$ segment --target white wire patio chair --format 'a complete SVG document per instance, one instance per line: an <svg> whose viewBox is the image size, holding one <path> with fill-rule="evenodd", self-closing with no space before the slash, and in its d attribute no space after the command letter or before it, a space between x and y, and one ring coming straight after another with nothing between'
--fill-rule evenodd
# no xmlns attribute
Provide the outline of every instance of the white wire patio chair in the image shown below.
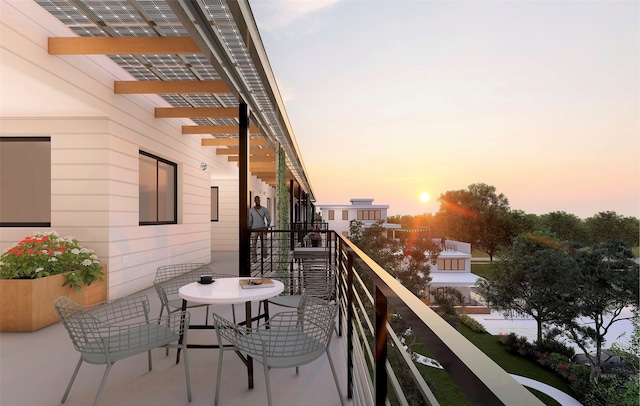
<svg viewBox="0 0 640 406"><path fill-rule="evenodd" d="M335 368L329 349L338 307L338 303L329 303L321 299L308 296L302 296L298 310L282 312L273 315L264 326L257 328L247 328L231 322L214 313L213 318L219 345L221 350L219 357L215 401L218 405L222 369L223 355L225 351L231 350L244 352L255 360L263 364L267 391L268 404L272 406L272 399L269 376L269 370L273 368L286 368L295 367L298 374L299 366L307 364L326 354L328 358L341 402L344 406L344 401ZM225 342L231 343L234 347L224 347Z"/></svg>
<svg viewBox="0 0 640 406"><path fill-rule="evenodd" d="M182 300L178 296L179 288L187 284L198 281L201 275L205 274L209 275L213 273L209 267L203 263L185 263L181 264L176 264L161 266L157 268L154 282L154 286L158 294L161 304L160 316L162 316L165 310L169 314L182 309ZM187 308L206 307L206 316L205 324L208 324L209 305L203 304L188 303Z"/></svg>
<svg viewBox="0 0 640 406"><path fill-rule="evenodd" d="M184 355L184 362L188 401L192 400L186 341L186 334L190 321L188 312L178 312L156 319L149 319L149 299L144 295L136 295L120 299L98 303L90 306L83 306L65 296L59 297L54 301L54 306L76 349L81 355L60 403L65 402L83 362L100 365L105 364L106 368L93 404L97 406L112 366L119 360L146 352L148 353L148 369L152 371L152 362L151 349L161 347L171 347L183 349ZM179 340L183 334L183 341Z"/></svg>
<svg viewBox="0 0 640 406"><path fill-rule="evenodd" d="M299 308L300 301L303 296L310 296L329 301L333 300L336 286L336 276L333 267L326 261L319 261L307 260L302 263L302 271L297 275L287 279L283 293L275 297L269 299L268 302L282 307Z"/></svg>

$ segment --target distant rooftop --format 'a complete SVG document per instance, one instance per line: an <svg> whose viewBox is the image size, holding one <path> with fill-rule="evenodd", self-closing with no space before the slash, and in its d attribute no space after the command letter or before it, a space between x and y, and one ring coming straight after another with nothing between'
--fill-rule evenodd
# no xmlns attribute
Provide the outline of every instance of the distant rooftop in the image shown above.
<svg viewBox="0 0 640 406"><path fill-rule="evenodd" d="M373 198L353 198L355 199L350 199L350 201L352 204L353 205L372 205L372 204L374 200Z"/></svg>

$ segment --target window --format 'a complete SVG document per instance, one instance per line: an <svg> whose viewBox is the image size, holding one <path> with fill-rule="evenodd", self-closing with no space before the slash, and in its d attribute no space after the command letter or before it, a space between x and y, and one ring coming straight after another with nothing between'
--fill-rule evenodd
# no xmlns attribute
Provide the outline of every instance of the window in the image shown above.
<svg viewBox="0 0 640 406"><path fill-rule="evenodd" d="M358 210L357 213L357 219L360 220L380 220L381 218L381 210Z"/></svg>
<svg viewBox="0 0 640 406"><path fill-rule="evenodd" d="M342 210L342 220L348 220L348 210Z"/></svg>
<svg viewBox="0 0 640 406"><path fill-rule="evenodd" d="M328 210L328 219L331 220L335 220L335 215L334 210Z"/></svg>
<svg viewBox="0 0 640 406"><path fill-rule="evenodd" d="M0 137L0 191L0 227L51 227L51 142L50 137Z"/></svg>
<svg viewBox="0 0 640 406"><path fill-rule="evenodd" d="M438 259L438 268L440 271L445 270L465 270L465 260L463 259Z"/></svg>
<svg viewBox="0 0 640 406"><path fill-rule="evenodd" d="M219 192L218 187L211 187L211 220L212 222L217 221L219 220L218 213L219 210L218 207Z"/></svg>
<svg viewBox="0 0 640 406"><path fill-rule="evenodd" d="M140 156L139 185L139 225L173 224L177 223L177 164L139 150Z"/></svg>

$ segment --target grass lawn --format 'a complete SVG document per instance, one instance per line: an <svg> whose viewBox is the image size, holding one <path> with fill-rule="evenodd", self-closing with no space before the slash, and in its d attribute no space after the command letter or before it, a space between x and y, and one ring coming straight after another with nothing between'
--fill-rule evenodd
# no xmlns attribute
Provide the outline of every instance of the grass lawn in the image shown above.
<svg viewBox="0 0 640 406"><path fill-rule="evenodd" d="M545 383L574 397L567 382L553 372L542 367L534 362L516 355L509 354L504 346L499 341L499 337L484 333L476 333L464 325L460 325L460 333L462 334L508 373L522 376ZM445 371L417 364L418 368L439 401L441 405L463 406L471 405ZM527 388L544 404L550 406L559 406L560 404L552 398L545 394L533 389ZM413 350L428 357L432 356L423 346L414 346Z"/></svg>
<svg viewBox="0 0 640 406"><path fill-rule="evenodd" d="M488 270L487 271L489 264L487 263L471 263L471 273L477 275L486 279L490 279L491 278L487 278Z"/></svg>
<svg viewBox="0 0 640 406"><path fill-rule="evenodd" d="M522 376L542 382L575 397L571 391L568 382L551 371L543 367L532 361L516 355L508 354L506 347L499 342L499 337L486 333L476 333L464 325L460 325L460 333L462 334L508 373ZM556 401L546 395L530 389L542 401L547 405L559 405Z"/></svg>

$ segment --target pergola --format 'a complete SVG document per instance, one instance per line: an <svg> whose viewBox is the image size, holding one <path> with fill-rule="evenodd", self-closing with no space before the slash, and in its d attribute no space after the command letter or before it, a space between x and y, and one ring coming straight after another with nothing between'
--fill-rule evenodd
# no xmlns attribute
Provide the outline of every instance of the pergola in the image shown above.
<svg viewBox="0 0 640 406"><path fill-rule="evenodd" d="M114 81L114 94L157 94L172 107L161 106L155 107L155 118L160 119L188 119L194 124L182 126L182 135L207 135L200 140L203 147L213 148L230 162L236 162L239 168L239 207L250 207L249 179L252 174L276 189L279 150L284 152L286 182L291 194L306 202L315 201L308 176L252 13L248 0L33 0L62 22L75 34L67 37L49 37L48 52L53 55L106 55L130 75L132 80ZM248 240L246 218L240 211L240 240Z"/></svg>

